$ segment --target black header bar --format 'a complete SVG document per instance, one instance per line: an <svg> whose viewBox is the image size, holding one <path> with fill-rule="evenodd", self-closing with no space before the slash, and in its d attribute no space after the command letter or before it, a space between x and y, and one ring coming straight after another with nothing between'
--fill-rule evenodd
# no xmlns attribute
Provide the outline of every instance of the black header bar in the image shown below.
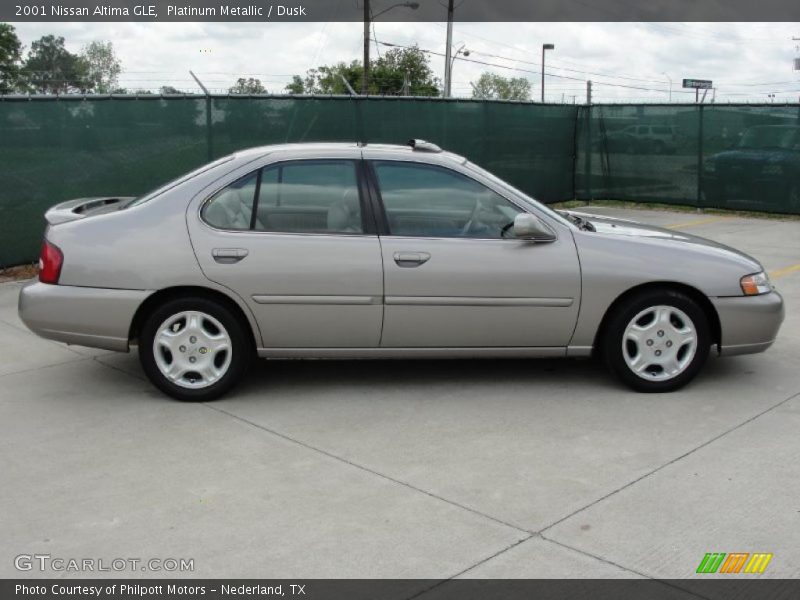
<svg viewBox="0 0 800 600"><path fill-rule="evenodd" d="M85 22L97 21L186 22L210 21L247 22L290 22L361 21L363 17L363 0L288 0L281 2L262 0L1 0L0 5L0 21ZM463 2L457 0L453 18L460 22L675 22L679 21L710 22L716 21L735 22L800 22L800 3L795 0L581 0L471 0ZM398 2L394 0L370 0L372 14L382 21L442 22L447 20L447 0L419 0L415 2Z"/></svg>
<svg viewBox="0 0 800 600"><path fill-rule="evenodd" d="M497 580L475 579L445 580L320 580L316 579L272 580L211 580L177 579L164 580L84 579L0 580L0 597L4 600L88 600L207 600L248 599L269 600L279 598L295 600L623 600L773 600L796 600L800 595L800 580L763 579L759 576L745 575L732 578L722 578L712 575L696 579L664 580L641 579L613 580Z"/></svg>

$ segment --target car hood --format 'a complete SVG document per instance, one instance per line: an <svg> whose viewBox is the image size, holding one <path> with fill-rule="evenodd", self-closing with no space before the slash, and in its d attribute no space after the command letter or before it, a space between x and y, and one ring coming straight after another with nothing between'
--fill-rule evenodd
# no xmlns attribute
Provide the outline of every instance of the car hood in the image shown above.
<svg viewBox="0 0 800 600"><path fill-rule="evenodd" d="M595 227L593 234L617 236L625 236L647 240L660 240L669 244L690 245L696 251L710 254L727 256L749 266L753 272L763 269L760 263L754 258L732 247L698 236L674 230L643 224L636 221L574 211L564 211L569 214L576 215L590 222Z"/></svg>

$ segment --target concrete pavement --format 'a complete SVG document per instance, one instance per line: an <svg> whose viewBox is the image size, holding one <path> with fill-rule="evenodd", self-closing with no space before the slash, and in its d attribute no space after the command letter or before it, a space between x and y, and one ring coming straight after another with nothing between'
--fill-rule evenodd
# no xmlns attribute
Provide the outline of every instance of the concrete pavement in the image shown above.
<svg viewBox="0 0 800 600"><path fill-rule="evenodd" d="M600 208L583 211L617 215L689 231L741 248L764 262L787 301L787 318L776 346L761 355L713 359L693 384L671 395L639 395L626 390L592 361L263 361L232 395L214 404L182 404L165 398L145 381L136 357L61 345L32 336L16 318L17 284L0 284L0 450L2 457L0 576L54 576L54 572L17 572L12 561L17 554L48 553L57 558L194 558L194 572L173 575L200 577L379 577L383 578L516 577L692 577L705 552L772 552L774 556L764 577L800 577L800 440L800 268L800 222ZM155 577L164 572L123 572L110 575Z"/></svg>

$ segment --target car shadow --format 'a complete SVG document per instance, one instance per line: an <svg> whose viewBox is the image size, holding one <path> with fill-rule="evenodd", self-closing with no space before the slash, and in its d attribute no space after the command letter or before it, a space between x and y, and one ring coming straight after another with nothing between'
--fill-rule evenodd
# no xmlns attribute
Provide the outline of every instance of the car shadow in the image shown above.
<svg viewBox="0 0 800 600"><path fill-rule="evenodd" d="M248 376L236 390L251 392L260 389L276 389L288 387L310 391L343 387L362 388L388 385L393 388L447 385L464 385L532 383L536 382L549 383L586 380L595 380L606 373L599 362L591 359L451 359L325 360L273 360L257 360Z"/></svg>
<svg viewBox="0 0 800 600"><path fill-rule="evenodd" d="M381 389L418 391L423 386L441 393L442 388L452 388L453 392L464 386L484 386L488 389L526 385L531 392L556 389L565 390L574 389L576 394L596 393L599 386L613 393L636 394L615 378L598 359L455 359L327 360L257 360L248 375L227 397L261 397L265 393L298 392L316 395L321 393L351 391L355 393ZM758 376L758 366L748 364L745 357L720 358L712 355L695 380L684 389L690 391L722 378L743 380ZM660 396L664 394L647 394L651 396Z"/></svg>

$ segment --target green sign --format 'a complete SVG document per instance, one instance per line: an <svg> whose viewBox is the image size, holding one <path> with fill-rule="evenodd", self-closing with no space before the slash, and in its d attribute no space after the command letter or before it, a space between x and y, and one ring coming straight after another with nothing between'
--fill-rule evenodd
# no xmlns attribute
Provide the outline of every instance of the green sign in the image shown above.
<svg viewBox="0 0 800 600"><path fill-rule="evenodd" d="M712 80L687 79L683 79L683 88L704 89L712 89Z"/></svg>

